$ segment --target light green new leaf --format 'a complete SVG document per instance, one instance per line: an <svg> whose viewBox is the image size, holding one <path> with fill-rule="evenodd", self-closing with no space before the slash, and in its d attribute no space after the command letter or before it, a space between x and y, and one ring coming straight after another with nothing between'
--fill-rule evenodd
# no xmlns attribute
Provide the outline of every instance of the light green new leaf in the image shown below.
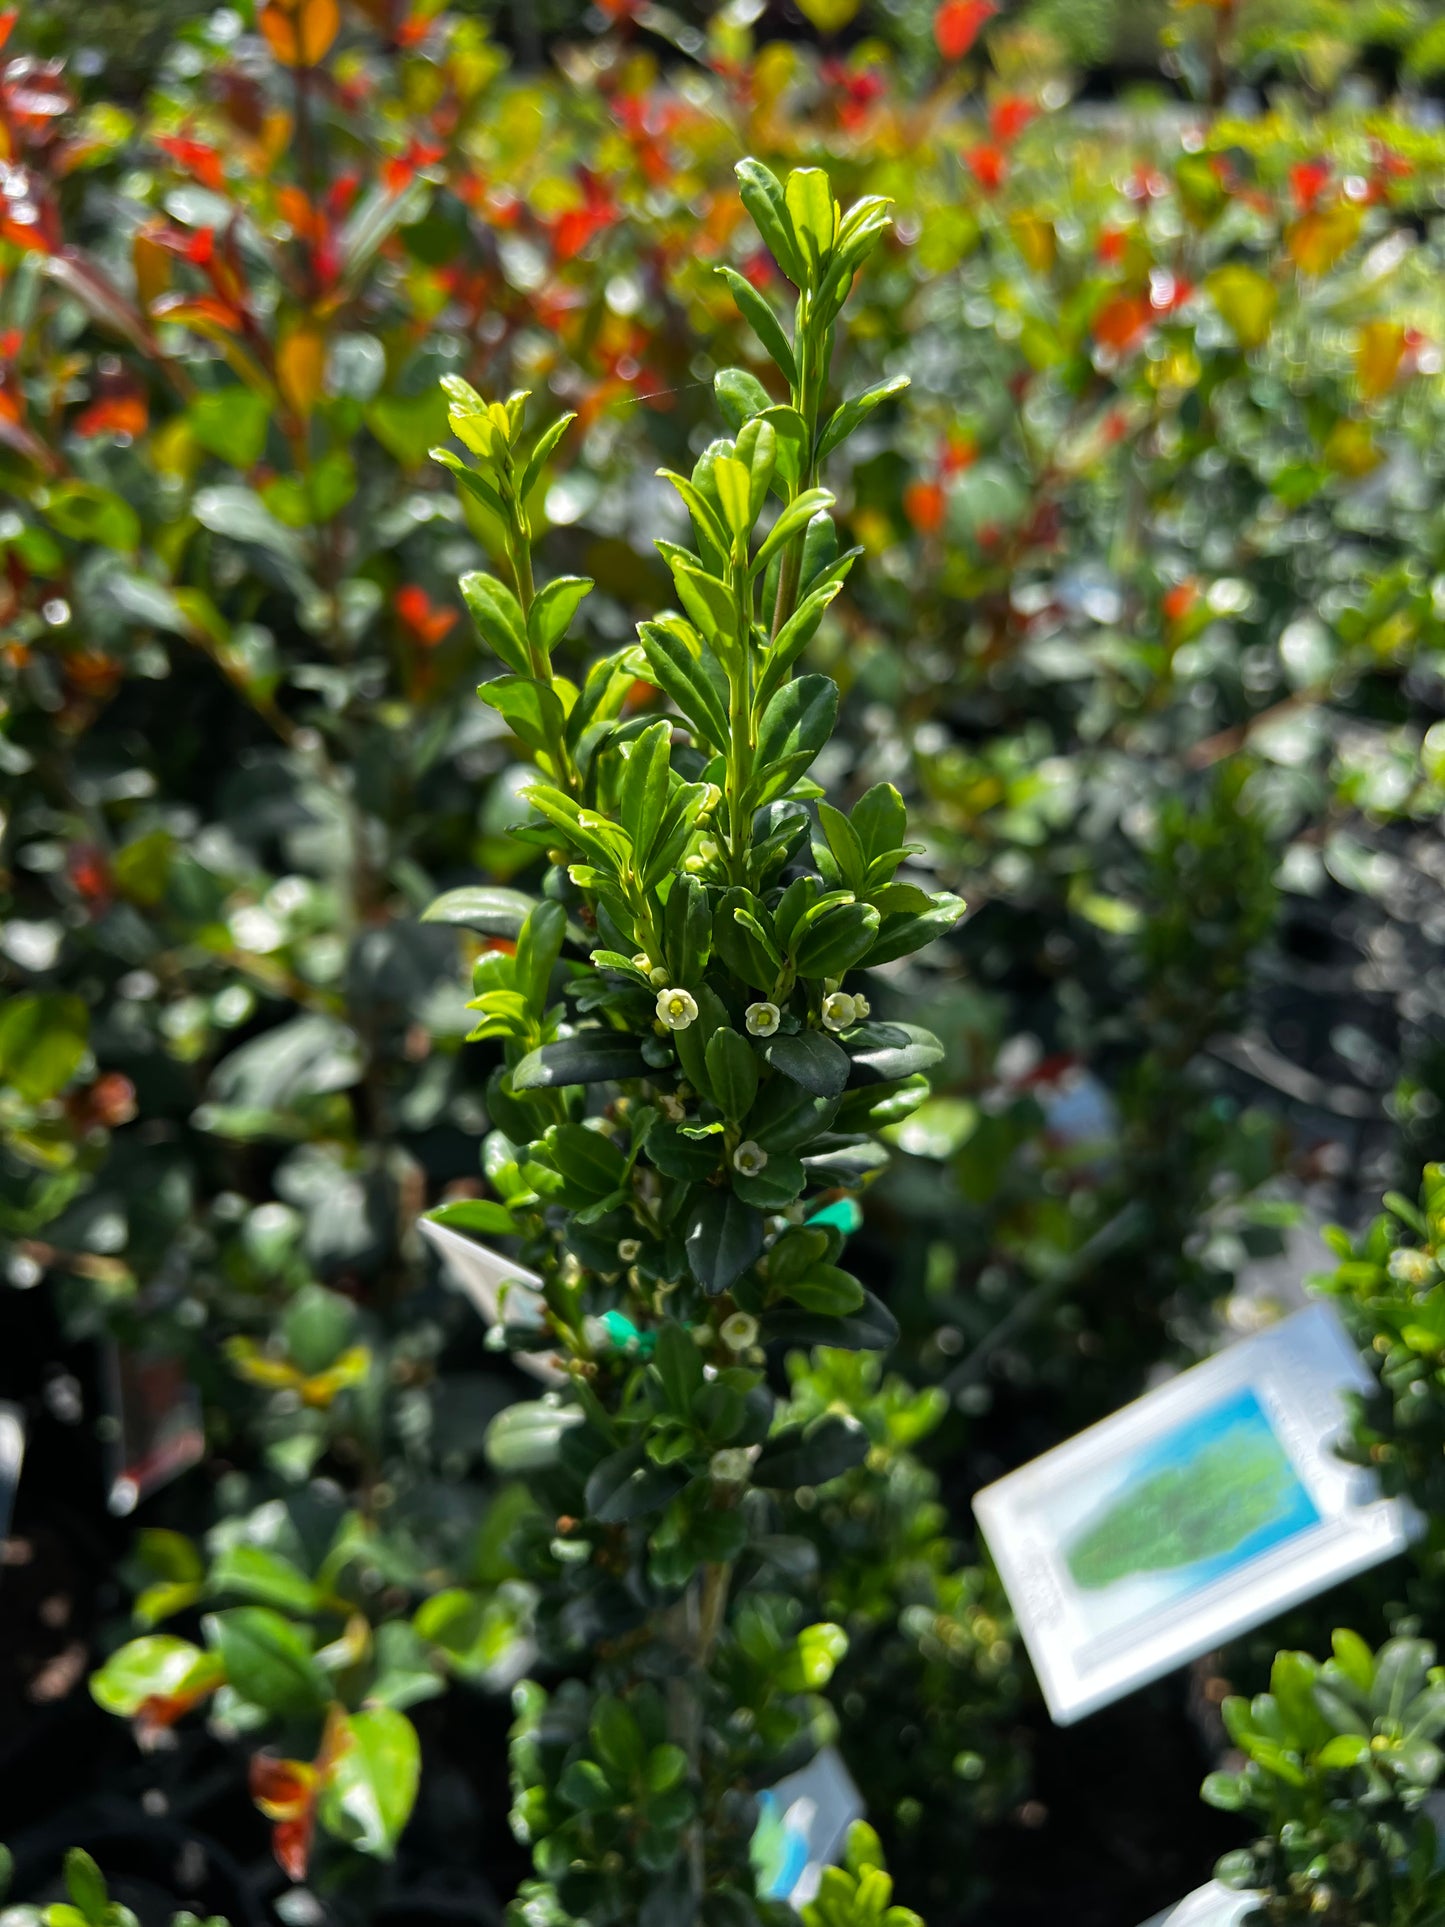
<svg viewBox="0 0 1445 1927"><path fill-rule="evenodd" d="M417 1733L408 1718L393 1707L376 1706L345 1717L341 1751L321 1795L320 1816L328 1830L366 1854L390 1859L414 1806L420 1774L420 1748Z"/></svg>

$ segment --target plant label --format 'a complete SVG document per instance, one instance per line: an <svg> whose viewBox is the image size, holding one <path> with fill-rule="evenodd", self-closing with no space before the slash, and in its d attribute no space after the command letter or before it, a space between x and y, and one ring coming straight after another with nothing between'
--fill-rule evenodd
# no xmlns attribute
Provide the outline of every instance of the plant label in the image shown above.
<svg viewBox="0 0 1445 1927"><path fill-rule="evenodd" d="M205 1455L205 1438L200 1399L178 1359L164 1355L144 1355L112 1343L107 1358L108 1399L112 1422L108 1506L113 1515L126 1516L145 1498L195 1464Z"/></svg>
<svg viewBox="0 0 1445 1927"><path fill-rule="evenodd" d="M504 1326L545 1333L547 1326L540 1276L446 1226L421 1217L419 1227L440 1257L445 1273L453 1285L469 1298L487 1326L497 1328ZM549 1386L568 1382L550 1353L520 1351L511 1354L521 1369Z"/></svg>
<svg viewBox="0 0 1445 1927"><path fill-rule="evenodd" d="M823 1870L838 1858L851 1825L865 1814L864 1803L836 1747L824 1747L807 1766L787 1776L759 1795L759 1815L750 1850L760 1892L765 1898L783 1900L800 1907L816 1895Z"/></svg>
<svg viewBox="0 0 1445 1927"><path fill-rule="evenodd" d="M1369 1390L1373 1381L1331 1307L1316 1304L1188 1371L974 1496L974 1511L996 1561L1055 1723L1068 1724L1404 1548L1418 1527L1410 1507L1382 1498L1372 1472L1346 1464L1332 1449L1346 1422L1345 1392Z"/></svg>
<svg viewBox="0 0 1445 1927"><path fill-rule="evenodd" d="M1143 1927L1239 1927L1260 1903L1262 1897L1252 1890L1240 1891L1228 1888L1218 1881L1212 1881L1148 1921Z"/></svg>
<svg viewBox="0 0 1445 1927"><path fill-rule="evenodd" d="M25 1442L24 1419L19 1407L6 1403L0 1403L0 1543L8 1536L19 1481Z"/></svg>

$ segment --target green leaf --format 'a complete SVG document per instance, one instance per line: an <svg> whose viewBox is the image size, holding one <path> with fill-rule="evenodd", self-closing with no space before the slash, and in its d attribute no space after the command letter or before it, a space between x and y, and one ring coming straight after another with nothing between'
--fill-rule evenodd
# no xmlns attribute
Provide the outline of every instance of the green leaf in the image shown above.
<svg viewBox="0 0 1445 1927"><path fill-rule="evenodd" d="M962 898L940 892L927 910L902 912L885 916L876 941L862 960L862 967L870 970L918 951L950 931L964 914L966 904Z"/></svg>
<svg viewBox="0 0 1445 1927"><path fill-rule="evenodd" d="M780 688L792 666L816 633L826 610L841 592L843 581L837 580L825 584L809 593L777 634L767 654L755 695L755 704L764 710Z"/></svg>
<svg viewBox="0 0 1445 1927"><path fill-rule="evenodd" d="M509 670L520 677L531 677L532 669L525 624L520 605L512 591L496 577L482 572L470 572L460 577L459 588L481 635Z"/></svg>
<svg viewBox="0 0 1445 1927"><path fill-rule="evenodd" d="M223 1549L216 1557L211 1568L210 1581L212 1590L223 1593L238 1593L280 1609L302 1613L316 1610L321 1594L316 1584L292 1562L260 1546L243 1543Z"/></svg>
<svg viewBox="0 0 1445 1927"><path fill-rule="evenodd" d="M651 1365L660 1380L671 1411L680 1418L690 1413L693 1396L704 1382L704 1368L701 1353L689 1333L681 1326L669 1320L659 1328Z"/></svg>
<svg viewBox="0 0 1445 1927"><path fill-rule="evenodd" d="M281 1331L291 1361L307 1376L315 1375L328 1368L351 1343L356 1324L356 1308L349 1298L318 1285L308 1283L297 1292L287 1306L281 1321Z"/></svg>
<svg viewBox="0 0 1445 1927"><path fill-rule="evenodd" d="M759 1173L748 1177L734 1169L731 1179L734 1191L746 1203L765 1212L780 1211L795 1200L805 1187L808 1175L800 1159L787 1153L769 1151L767 1166Z"/></svg>
<svg viewBox="0 0 1445 1927"><path fill-rule="evenodd" d="M851 827L859 840L866 863L870 863L885 853L903 846L907 836L907 810L902 796L891 783L878 783L868 790L853 807L850 818Z"/></svg>
<svg viewBox="0 0 1445 1927"><path fill-rule="evenodd" d="M527 630L532 640L548 654L566 634L579 606L594 585L592 579L572 576L561 576L553 579L537 591L527 617Z"/></svg>
<svg viewBox="0 0 1445 1927"><path fill-rule="evenodd" d="M635 1041L614 1032L591 1030L532 1050L516 1067L512 1076L513 1089L519 1092L536 1089L555 1089L570 1085L617 1081L646 1075L648 1067Z"/></svg>
<svg viewBox="0 0 1445 1927"><path fill-rule="evenodd" d="M44 512L48 520L63 535L78 542L93 543L124 553L132 553L139 547L142 526L136 512L123 497L96 484L78 480L67 480L50 489L44 497Z"/></svg>
<svg viewBox="0 0 1445 1927"><path fill-rule="evenodd" d="M735 171L742 201L779 268L800 291L804 284L804 270L787 205L784 188L769 168L749 156L735 164Z"/></svg>
<svg viewBox="0 0 1445 1927"><path fill-rule="evenodd" d="M806 1091L819 1098L837 1097L846 1086L851 1069L849 1056L840 1045L819 1030L805 1030L793 1034L781 1033L770 1040L766 1048L766 1054L771 1065Z"/></svg>
<svg viewBox="0 0 1445 1927"><path fill-rule="evenodd" d="M302 1631L276 1612L264 1607L241 1607L211 1615L206 1622L207 1635L216 1647L224 1664L227 1681L239 1697L277 1717L295 1717L318 1711L329 1698L329 1686Z"/></svg>
<svg viewBox="0 0 1445 1927"><path fill-rule="evenodd" d="M790 1427L773 1435L764 1446L753 1468L753 1481L758 1485L788 1490L821 1485L863 1463L871 1446L866 1430L854 1420L829 1416L810 1429Z"/></svg>
<svg viewBox="0 0 1445 1927"><path fill-rule="evenodd" d="M536 754L548 757L549 743L563 736L565 717L560 700L554 689L545 683L526 674L500 676L479 685L477 693L482 700L502 715L515 735Z"/></svg>
<svg viewBox="0 0 1445 1927"><path fill-rule="evenodd" d="M224 387L199 394L189 407L185 416L195 440L206 452L238 469L250 469L262 457L270 415L269 403L262 394L238 382Z"/></svg>
<svg viewBox="0 0 1445 1927"><path fill-rule="evenodd" d="M386 450L406 469L416 468L426 459L448 428L448 401L439 387L430 386L420 393L412 395L392 393L378 395L365 409L366 426Z"/></svg>
<svg viewBox="0 0 1445 1927"><path fill-rule="evenodd" d="M754 556L750 568L755 577L764 572L772 556L820 513L831 509L835 499L829 490L813 487L796 496L781 512Z"/></svg>
<svg viewBox="0 0 1445 1927"><path fill-rule="evenodd" d="M56 992L13 995L0 1004L0 1079L30 1102L39 1103L59 1095L82 1064L87 1051L89 1014L85 1002L78 996Z"/></svg>
<svg viewBox="0 0 1445 1927"><path fill-rule="evenodd" d="M618 806L622 823L632 841L638 867L645 868L663 820L671 783L671 725L665 719L649 726L631 742L623 767Z"/></svg>
<svg viewBox="0 0 1445 1927"><path fill-rule="evenodd" d="M623 1154L614 1143L600 1132L575 1123L565 1122L549 1127L545 1141L552 1161L571 1187L585 1198L601 1198L611 1196L623 1182L627 1167Z"/></svg>
<svg viewBox="0 0 1445 1927"><path fill-rule="evenodd" d="M103 1927L108 1912L109 1900L107 1885L94 1859L81 1848L71 1848L64 1856L64 1878L72 1901L88 1923Z"/></svg>
<svg viewBox="0 0 1445 1927"><path fill-rule="evenodd" d="M863 1303L856 1312L839 1317L821 1315L798 1308L781 1307L767 1311L763 1323L764 1340L795 1346L827 1346L835 1349L887 1351L897 1342L899 1331L896 1319L875 1295L865 1291Z"/></svg>
<svg viewBox="0 0 1445 1927"><path fill-rule="evenodd" d="M171 1699L212 1668L209 1656L191 1642L172 1635L149 1634L125 1643L89 1678L92 1697L106 1711L129 1719L147 1699Z"/></svg>
<svg viewBox="0 0 1445 1927"><path fill-rule="evenodd" d="M866 953L873 942L880 924L880 914L872 905L860 903L836 905L814 920L805 921L803 932L793 951L795 965L799 976L812 979L840 977Z"/></svg>
<svg viewBox="0 0 1445 1927"><path fill-rule="evenodd" d="M428 451L431 460L449 469L465 495L470 496L487 517L492 518L499 529L505 529L508 511L496 490L486 478L473 469L453 451L434 446Z"/></svg>
<svg viewBox="0 0 1445 1927"><path fill-rule="evenodd" d="M856 1081L897 1081L927 1070L943 1060L944 1047L933 1033L915 1025L895 1022L867 1022L850 1031L847 1048Z"/></svg>
<svg viewBox="0 0 1445 1927"><path fill-rule="evenodd" d="M737 460L748 475L748 493L746 519L746 530L750 530L762 509L778 460L778 438L769 419L762 417L747 423L739 433L736 440Z"/></svg>
<svg viewBox="0 0 1445 1927"><path fill-rule="evenodd" d="M519 487L519 498L524 504L529 500L540 479L546 462L572 422L576 419L575 411L568 411L540 433L526 464Z"/></svg>
<svg viewBox="0 0 1445 1927"><path fill-rule="evenodd" d="M556 1463L565 1433L586 1421L580 1406L561 1404L545 1399L517 1403L498 1414L488 1427L485 1440L485 1455L494 1469L506 1475L519 1475L548 1468Z"/></svg>
<svg viewBox="0 0 1445 1927"><path fill-rule="evenodd" d="M540 902L531 910L519 934L514 964L514 986L524 996L529 1011L540 1021L547 1007L550 982L561 952L566 932L566 914L560 904L548 899Z"/></svg>
<svg viewBox="0 0 1445 1927"><path fill-rule="evenodd" d="M710 748L723 749L728 741L728 722L723 698L699 659L700 639L679 617L670 621L640 623L638 633L650 669L658 686L669 696L693 730ZM698 649L689 648L688 635L697 641Z"/></svg>
<svg viewBox="0 0 1445 1927"><path fill-rule="evenodd" d="M733 1122L740 1122L746 1117L756 1095L758 1083L758 1058L745 1037L730 1027L722 1026L713 1032L706 1045L706 1058L709 1080L714 1098L726 1118Z"/></svg>
<svg viewBox="0 0 1445 1927"><path fill-rule="evenodd" d="M319 1805L320 1818L329 1831L368 1855L390 1859L415 1804L420 1772L420 1746L415 1728L403 1713L390 1706L376 1706L346 1716L344 1727L344 1746L326 1781Z"/></svg>
<svg viewBox="0 0 1445 1927"><path fill-rule="evenodd" d="M805 675L785 685L770 701L760 721L754 764L755 774L749 787L747 807L755 809L783 795L814 760L831 735L836 721L838 702L837 684L824 675Z"/></svg>
<svg viewBox="0 0 1445 1927"><path fill-rule="evenodd" d="M852 1274L833 1265L823 1264L815 1266L783 1287L788 1297L808 1311L840 1317L858 1310L865 1302L863 1288Z"/></svg>
<svg viewBox="0 0 1445 1927"><path fill-rule="evenodd" d="M745 422L772 406L772 398L759 380L748 372L737 367L718 370L714 377L714 390L720 409L729 425L736 432Z"/></svg>
<svg viewBox="0 0 1445 1927"><path fill-rule="evenodd" d="M724 582L699 567L678 560L672 563L674 582L685 609L705 638L725 653L738 642L738 611L730 592Z"/></svg>
<svg viewBox="0 0 1445 1927"><path fill-rule="evenodd" d="M422 915L421 921L459 925L515 940L538 900L519 890L499 885L473 885L453 889L436 898Z"/></svg>
<svg viewBox="0 0 1445 1927"><path fill-rule="evenodd" d="M1248 1786L1242 1775L1216 1771L1206 1776L1201 1789L1201 1796L1205 1803L1221 1811L1232 1812L1246 1812L1251 1804Z"/></svg>
<svg viewBox="0 0 1445 1927"><path fill-rule="evenodd" d="M791 388L797 388L797 369L793 351L777 317L767 300L749 281L730 266L720 266L716 270L725 280L740 311L766 350L771 356Z"/></svg>
<svg viewBox="0 0 1445 1927"><path fill-rule="evenodd" d="M731 547L729 531L716 508L695 480L662 468L657 473L672 484L682 498L689 511L705 567L722 569ZM687 551L678 552L670 550L664 552L675 574L679 562L686 558Z"/></svg>
<svg viewBox="0 0 1445 1927"><path fill-rule="evenodd" d="M625 1782L631 1782L644 1768L647 1751L637 1720L624 1702L614 1695L604 1694L596 1701L589 1725L589 1735L594 1749L604 1765L621 1776Z"/></svg>
<svg viewBox="0 0 1445 1927"><path fill-rule="evenodd" d="M557 1784L558 1795L568 1805L580 1811L605 1812L619 1804L619 1798L601 1767L594 1761L585 1759L571 1762L564 1770Z"/></svg>
<svg viewBox="0 0 1445 1927"><path fill-rule="evenodd" d="M1352 1768L1370 1757L1369 1741L1365 1736L1356 1734L1340 1734L1331 1739L1322 1746L1316 1755L1316 1763L1319 1767L1332 1770Z"/></svg>
<svg viewBox="0 0 1445 1927"><path fill-rule="evenodd" d="M296 534L282 525L267 509L253 490L237 485L216 485L199 490L191 500L191 511L202 526L232 541L266 549L292 565L301 566L305 553Z"/></svg>
<svg viewBox="0 0 1445 1927"><path fill-rule="evenodd" d="M763 1247L763 1216L728 1190L704 1187L688 1213L684 1247L693 1277L711 1297L729 1290L760 1255Z"/></svg>
<svg viewBox="0 0 1445 1927"><path fill-rule="evenodd" d="M605 1524L624 1523L662 1509L686 1482L686 1474L674 1467L657 1466L648 1457L641 1440L603 1459L591 1472L585 1488L585 1500L589 1516Z"/></svg>
<svg viewBox="0 0 1445 1927"><path fill-rule="evenodd" d="M790 171L785 188L786 207L793 233L810 271L810 277L816 284L831 252L837 235L838 214L827 172L820 168L801 168Z"/></svg>
<svg viewBox="0 0 1445 1927"><path fill-rule="evenodd" d="M1373 1686L1375 1671L1375 1660L1370 1648L1358 1633L1346 1628L1336 1628L1332 1636L1332 1647L1335 1663L1350 1684L1363 1693L1368 1694Z"/></svg>
<svg viewBox="0 0 1445 1927"><path fill-rule="evenodd" d="M785 1691L819 1692L825 1688L848 1649L848 1637L839 1625L823 1622L806 1627L798 1635L793 1649L780 1670L777 1683Z"/></svg>
<svg viewBox="0 0 1445 1927"><path fill-rule="evenodd" d="M872 387L861 394L844 402L831 416L819 440L816 459L821 464L859 425L873 409L910 386L907 374L898 374Z"/></svg>

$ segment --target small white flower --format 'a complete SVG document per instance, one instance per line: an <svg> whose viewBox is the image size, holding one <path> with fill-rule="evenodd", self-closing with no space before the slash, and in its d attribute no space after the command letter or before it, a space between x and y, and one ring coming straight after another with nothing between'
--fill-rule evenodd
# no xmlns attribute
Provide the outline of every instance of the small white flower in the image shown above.
<svg viewBox="0 0 1445 1927"><path fill-rule="evenodd" d="M759 1175L768 1163L768 1155L755 1141L747 1140L739 1144L733 1153L732 1160L734 1169L744 1176L750 1178Z"/></svg>
<svg viewBox="0 0 1445 1927"><path fill-rule="evenodd" d="M824 998L822 1005L822 1022L829 1029L838 1033L850 1028L857 1020L856 999L847 993L835 991Z"/></svg>
<svg viewBox="0 0 1445 1927"><path fill-rule="evenodd" d="M780 1020L780 1009L771 1001L759 1001L749 1005L745 1013L746 1030L754 1036L770 1037L777 1031Z"/></svg>
<svg viewBox="0 0 1445 1927"><path fill-rule="evenodd" d="M751 1456L747 1448L741 1447L722 1448L712 1455L709 1465L710 1474L719 1484L740 1485L748 1481L751 1468Z"/></svg>
<svg viewBox="0 0 1445 1927"><path fill-rule="evenodd" d="M722 1323L719 1334L723 1342L730 1350L740 1353L749 1350L757 1341L758 1329L757 1320L745 1312L734 1312Z"/></svg>
<svg viewBox="0 0 1445 1927"><path fill-rule="evenodd" d="M1391 1252L1387 1261L1387 1270L1391 1278L1397 1282L1418 1287L1430 1283L1435 1275L1435 1266L1427 1253L1413 1248L1403 1247Z"/></svg>
<svg viewBox="0 0 1445 1927"><path fill-rule="evenodd" d="M681 1123L686 1118L686 1107L678 1097L670 1093L661 1093L657 1099L657 1107L668 1121L674 1123Z"/></svg>
<svg viewBox="0 0 1445 1927"><path fill-rule="evenodd" d="M698 1016L698 1006L693 996L685 988L660 988L656 1002L657 1019L670 1030L680 1031L691 1025Z"/></svg>
<svg viewBox="0 0 1445 1927"><path fill-rule="evenodd" d="M654 988L661 989L667 986L667 973L664 967L658 966L650 969L647 973L649 982Z"/></svg>
<svg viewBox="0 0 1445 1927"><path fill-rule="evenodd" d="M862 1022L869 1016L871 1009L870 1001L862 992L854 993L854 1003L855 1021Z"/></svg>
<svg viewBox="0 0 1445 1927"><path fill-rule="evenodd" d="M640 1255L641 1247L640 1241L629 1238L619 1241L617 1248L617 1256L624 1265L632 1265Z"/></svg>

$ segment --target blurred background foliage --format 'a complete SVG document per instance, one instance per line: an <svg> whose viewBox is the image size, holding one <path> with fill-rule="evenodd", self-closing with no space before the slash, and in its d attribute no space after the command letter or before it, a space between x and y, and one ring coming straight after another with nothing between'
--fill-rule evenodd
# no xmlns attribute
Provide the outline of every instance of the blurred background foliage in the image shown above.
<svg viewBox="0 0 1445 1927"><path fill-rule="evenodd" d="M210 8L42 1L0 21L0 1015L1 1390L26 1406L33 1444L1 1598L0 1767L23 1872L75 1840L204 1835L233 1920L282 1891L244 1792L252 1707L165 1729L174 1750L137 1754L88 1705L84 1675L129 1632L242 1598L341 1637L416 1715L427 1764L421 1806L393 1867L321 1847L310 1878L339 1920L497 1913L520 1873L500 1770L507 1689L530 1656L526 1490L487 1473L482 1431L524 1386L425 1258L414 1223L439 1198L485 1197L486 1048L466 1045L458 959L491 941L419 919L439 888L525 879L531 851L509 838L522 752L473 694L478 655L453 584L487 544L426 456L446 430L438 376L544 391L581 418L533 505L549 567L594 576L589 643L616 647L667 586L650 544L675 515L654 469L692 466L718 367L751 364L715 265L762 277L730 173L738 155L829 166L840 195L893 195L897 230L861 294L840 387L908 374L912 390L870 417L834 486L862 561L812 647L846 697L829 789L896 781L924 829L922 866L972 908L959 933L891 974L950 1049L934 1098L895 1129L897 1163L868 1194L855 1259L904 1326L893 1378L826 1355L790 1364L799 1411L855 1410L875 1451L793 1517L799 1595L854 1640L834 1687L844 1745L909 1901L932 1920L1132 1922L1197 1881L1239 1833L1195 1805L1229 1684L1263 1685L1267 1645L1247 1642L1066 1736L1049 1730L972 1533L969 1493L1294 1296L1330 1217L1360 1231L1389 1185L1412 1194L1445 1097L1441 454L1445 9L1408 0L1079 0L540 5L445 9L377 0ZM207 1458L130 1523L105 1517L109 1348L180 1362L205 1402ZM1294 1618L1313 1651L1349 1610L1373 1644L1429 1609L1436 1580L1394 1572Z"/></svg>

